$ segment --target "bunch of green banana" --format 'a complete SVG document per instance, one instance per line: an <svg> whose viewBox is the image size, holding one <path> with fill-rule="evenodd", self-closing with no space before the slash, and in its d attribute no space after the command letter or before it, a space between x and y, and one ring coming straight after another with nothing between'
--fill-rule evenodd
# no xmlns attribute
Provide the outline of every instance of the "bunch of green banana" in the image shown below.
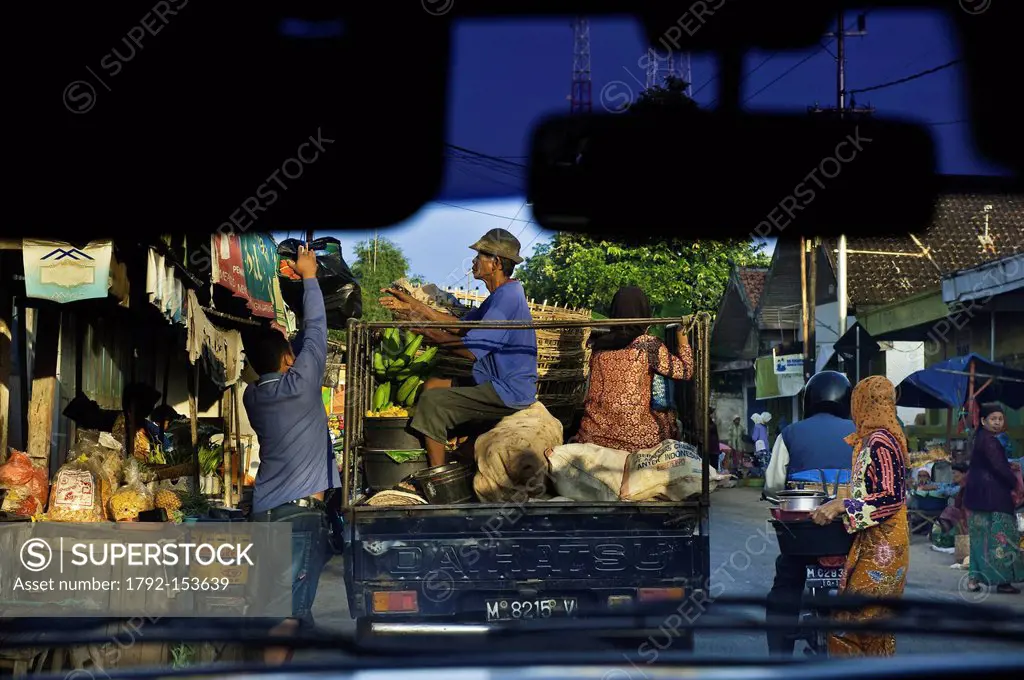
<svg viewBox="0 0 1024 680"><path fill-rule="evenodd" d="M374 393L372 405L374 411L380 411L392 406L391 396L392 386L390 382L384 382L378 386Z"/></svg>
<svg viewBox="0 0 1024 680"><path fill-rule="evenodd" d="M396 396L399 405L406 406L412 406L422 388L424 381L420 376L411 376L401 383Z"/></svg>
<svg viewBox="0 0 1024 680"><path fill-rule="evenodd" d="M403 335L397 328L389 328L384 331L380 349L373 353L373 369L376 377L380 380L406 380L412 376L425 377L432 368L437 351L436 347L429 348L417 356L424 336L407 332Z"/></svg>
<svg viewBox="0 0 1024 680"><path fill-rule="evenodd" d="M373 370L379 385L373 394L372 411L377 412L395 407L408 407L413 405L422 391L425 381L435 364L438 348L434 346L420 352L424 336L406 331L402 332L395 328L389 328L383 332L380 348L372 354Z"/></svg>

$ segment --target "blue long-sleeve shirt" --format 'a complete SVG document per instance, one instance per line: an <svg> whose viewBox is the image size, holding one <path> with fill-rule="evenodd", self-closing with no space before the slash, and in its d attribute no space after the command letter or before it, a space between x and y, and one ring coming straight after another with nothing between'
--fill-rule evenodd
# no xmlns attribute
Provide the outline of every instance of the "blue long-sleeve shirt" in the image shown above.
<svg viewBox="0 0 1024 680"><path fill-rule="evenodd" d="M332 449L327 415L322 400L322 387L327 355L327 324L323 296L316 279L304 279L303 310L304 321L301 344L292 367L286 372L261 375L256 383L246 388L243 400L250 422L257 435L260 446L260 461L253 497L253 512L262 512L327 489L340 487L340 477Z"/></svg>

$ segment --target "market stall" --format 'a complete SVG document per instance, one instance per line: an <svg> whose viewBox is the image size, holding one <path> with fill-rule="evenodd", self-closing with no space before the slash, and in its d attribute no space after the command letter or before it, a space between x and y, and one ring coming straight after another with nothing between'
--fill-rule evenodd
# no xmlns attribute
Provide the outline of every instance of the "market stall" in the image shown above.
<svg viewBox="0 0 1024 680"><path fill-rule="evenodd" d="M275 330L287 336L296 331L295 315L283 302L277 245L265 234L219 234L196 241L172 236L152 242L99 241L83 244L30 240L4 242L0 254L0 298L8 302L0 317L16 341L10 349L15 364L3 381L0 457L0 526L4 541L13 541L20 527L64 533L78 526L132 530L156 527L195 532L208 523L239 520L258 465L258 446L241 404L243 361L242 332L249 329ZM68 654L40 648L28 659L3 659L22 668L81 668L89 663L89 652L78 649ZM204 645L157 645L150 662L209 656ZM0 586L0 608L13 606L10 587ZM146 601L145 611L159 614L166 603ZM233 575L232 587L246 587L245 575ZM119 666L131 665L133 654L120 654ZM334 368L342 364L344 355L334 352ZM205 606L215 598L195 598Z"/></svg>

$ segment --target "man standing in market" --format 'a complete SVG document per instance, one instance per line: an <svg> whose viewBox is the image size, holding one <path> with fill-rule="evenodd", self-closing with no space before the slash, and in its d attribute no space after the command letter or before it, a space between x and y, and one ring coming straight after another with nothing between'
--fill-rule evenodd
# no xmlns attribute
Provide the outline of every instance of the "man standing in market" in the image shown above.
<svg viewBox="0 0 1024 680"><path fill-rule="evenodd" d="M496 422L533 404L536 400L538 370L536 332L531 329L496 329L474 328L459 334L440 329L425 329L418 331L429 341L473 362L472 379L457 381L433 378L426 383L410 427L423 435L430 465L439 466L445 464L447 440L452 429L465 424ZM490 295L480 306L469 311L461 321L533 321L522 283L511 278L515 266L523 262L518 239L505 229L492 229L469 248L477 252L472 265L473 276L484 283ZM460 321L453 315L435 311L402 291L387 289L393 298L383 298L381 303L403 318L427 321Z"/></svg>
<svg viewBox="0 0 1024 680"><path fill-rule="evenodd" d="M324 301L316 276L318 265L314 254L308 247L300 247L294 269L303 280L303 327L298 354L279 331L270 330L245 342L246 357L259 379L244 390L243 403L260 445L260 465L256 476L251 520L259 522L290 522L292 529L292 556L291 589L282 583L282 592L267 594L272 598L287 599L292 615L270 632L275 635L293 635L300 627L313 626L312 609L321 572L332 554L324 491L340 487L340 475L334 458L321 389L327 361L327 325ZM271 647L265 651L265 661L276 666L290 659L290 650Z"/></svg>
<svg viewBox="0 0 1024 680"><path fill-rule="evenodd" d="M844 439L857 429L850 417L852 386L844 374L833 371L824 371L813 375L804 387L803 410L804 419L786 427L777 438L765 477L765 496L784 490L789 482L805 481L821 483L821 470L830 482L852 467L853 451ZM799 600L805 588L807 566L818 564L816 559L781 554L776 560L776 574L772 588L768 595L767 615L775 622L797 623L800 610ZM792 655L795 648L795 636L798 631L768 630L768 648L770 654Z"/></svg>

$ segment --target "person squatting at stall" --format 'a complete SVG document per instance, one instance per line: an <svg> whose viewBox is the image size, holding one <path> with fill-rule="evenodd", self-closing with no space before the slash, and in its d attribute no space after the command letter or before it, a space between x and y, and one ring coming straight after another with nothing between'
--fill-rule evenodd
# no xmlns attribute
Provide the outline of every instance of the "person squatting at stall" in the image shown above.
<svg viewBox="0 0 1024 680"><path fill-rule="evenodd" d="M426 438L425 446L430 465L435 467L445 464L447 439L454 428L471 423L494 423L535 403L537 387L537 344L535 331L531 329L497 329L473 328L460 333L437 329L416 329L429 341L473 361L472 379L466 380L431 378L425 384L410 426ZM492 229L469 248L477 252L472 267L473 278L483 281L490 295L478 308L471 309L461 321L533 321L522 284L511 278L515 266L523 262L518 239L505 229ZM386 289L394 299L383 298L382 303L403 317L429 321L460 321L455 316L433 310L402 291Z"/></svg>
<svg viewBox="0 0 1024 680"><path fill-rule="evenodd" d="M786 427L777 438L766 473L765 494L769 495L785 489L794 476L805 477L802 473L823 471L834 478L840 471L850 469L852 460L850 445L843 440L856 430L854 423L850 418L851 384L844 374L832 371L824 371L811 377L804 388L803 403L804 419ZM805 588L807 566L818 562L814 559L781 554L776 560L776 574L768 599L767 613L777 622L797 622L800 610L799 600ZM795 647L795 636L798 631L794 627L792 631L776 630L768 632L769 653L792 655Z"/></svg>
<svg viewBox="0 0 1024 680"><path fill-rule="evenodd" d="M300 247L294 269L303 279L303 327L300 350L297 355L282 334L271 330L247 340L245 348L247 360L259 377L256 382L247 386L243 396L243 403L259 442L261 462L256 476L251 521L264 522L289 522L292 526L292 566L289 583L282 581L279 592L267 593L268 598L287 598L293 615L270 632L279 635L294 634L298 626L313 626L312 608L322 570L332 556L324 495L325 490L341 487L340 477L333 453L321 388L327 360L327 323L323 296L316 278L317 260L312 251ZM279 664L291 658L288 650L273 648L266 650L265 659L268 664Z"/></svg>

